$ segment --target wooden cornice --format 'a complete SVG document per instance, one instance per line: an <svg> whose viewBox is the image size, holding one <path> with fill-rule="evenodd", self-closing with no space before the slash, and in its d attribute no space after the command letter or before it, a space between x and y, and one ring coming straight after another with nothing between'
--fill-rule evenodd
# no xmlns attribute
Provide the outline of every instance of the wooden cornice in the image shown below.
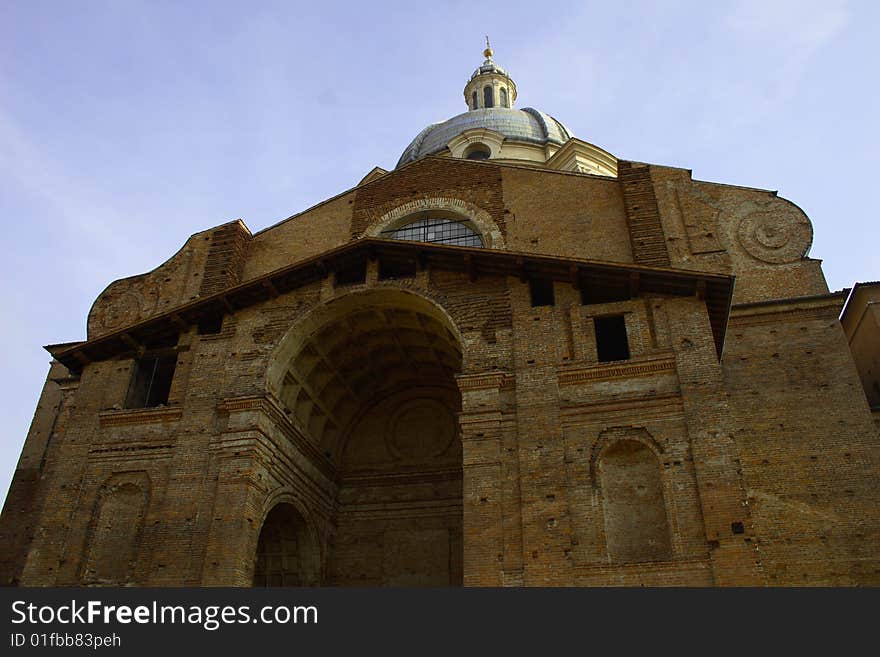
<svg viewBox="0 0 880 657"><path fill-rule="evenodd" d="M734 278L730 276L661 267L547 256L511 251L452 246L374 238L363 238L190 302L149 318L87 341L45 346L54 358L77 374L88 363L113 358L131 352L133 343L146 346L173 342L183 325L196 325L201 318L227 314L255 305L322 279L329 273L374 258L380 261L422 263L423 267L466 273L473 279L483 276L507 276L548 279L568 283L588 282L593 289L625 290L630 295L652 294L656 295L693 296L704 292L717 351L720 357L730 308Z"/></svg>

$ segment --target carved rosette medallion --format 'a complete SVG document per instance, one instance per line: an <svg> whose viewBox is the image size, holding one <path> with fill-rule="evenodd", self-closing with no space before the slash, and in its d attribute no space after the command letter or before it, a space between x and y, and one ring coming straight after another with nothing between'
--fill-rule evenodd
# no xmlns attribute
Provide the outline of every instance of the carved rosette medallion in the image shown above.
<svg viewBox="0 0 880 657"><path fill-rule="evenodd" d="M144 301L140 294L136 291L130 290L121 295L117 300L111 301L99 318L99 327L105 331L110 331L119 328L124 325L136 322L140 317Z"/></svg>
<svg viewBox="0 0 880 657"><path fill-rule="evenodd" d="M737 237L742 247L748 254L761 261L773 264L780 264L794 262L806 255L812 242L812 228L808 219L796 208L786 203L775 203L769 208L757 206L751 203L743 204L738 213L741 217L737 229Z"/></svg>

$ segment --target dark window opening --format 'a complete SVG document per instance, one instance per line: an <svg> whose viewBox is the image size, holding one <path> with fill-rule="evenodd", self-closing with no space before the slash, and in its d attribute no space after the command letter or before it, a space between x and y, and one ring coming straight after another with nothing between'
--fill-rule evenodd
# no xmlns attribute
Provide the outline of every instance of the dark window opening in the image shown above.
<svg viewBox="0 0 880 657"><path fill-rule="evenodd" d="M506 88L500 88L500 103L501 107L508 107L508 97Z"/></svg>
<svg viewBox="0 0 880 657"><path fill-rule="evenodd" d="M347 263L340 268L336 270L334 278L335 285L340 286L347 285L362 284L366 282L366 260L357 262Z"/></svg>
<svg viewBox="0 0 880 657"><path fill-rule="evenodd" d="M414 277L417 271L417 264L413 261L389 260L382 259L379 265L379 280Z"/></svg>
<svg viewBox="0 0 880 657"><path fill-rule="evenodd" d="M555 303L553 281L545 279L533 279L529 281L531 301L532 307L545 306L553 306Z"/></svg>
<svg viewBox="0 0 880 657"><path fill-rule="evenodd" d="M491 154L488 148L481 144L477 144L469 149L466 153L465 158L471 160L490 160Z"/></svg>
<svg viewBox="0 0 880 657"><path fill-rule="evenodd" d="M223 316L222 314L215 314L213 315L208 315L199 319L197 326L199 335L219 334L222 330Z"/></svg>
<svg viewBox="0 0 880 657"><path fill-rule="evenodd" d="M167 404L177 360L177 353L141 357L136 362L131 384L125 406L129 408L147 408Z"/></svg>
<svg viewBox="0 0 880 657"><path fill-rule="evenodd" d="M478 96L476 91L473 91L472 96L472 109L475 109L474 110L478 108Z"/></svg>
<svg viewBox="0 0 880 657"><path fill-rule="evenodd" d="M737 521L731 524L731 529L733 534L744 534L744 526L742 522Z"/></svg>
<svg viewBox="0 0 880 657"><path fill-rule="evenodd" d="M624 315L611 316L594 318L598 359L599 362L606 362L624 360L628 360L630 356Z"/></svg>
<svg viewBox="0 0 880 657"><path fill-rule="evenodd" d="M484 246L480 237L475 231L465 224L454 220L436 218L423 218L398 228L382 231L380 237L391 239L433 243L480 248Z"/></svg>
<svg viewBox="0 0 880 657"><path fill-rule="evenodd" d="M494 106L493 91L491 86L485 86L483 92L484 90L484 108L491 108Z"/></svg>

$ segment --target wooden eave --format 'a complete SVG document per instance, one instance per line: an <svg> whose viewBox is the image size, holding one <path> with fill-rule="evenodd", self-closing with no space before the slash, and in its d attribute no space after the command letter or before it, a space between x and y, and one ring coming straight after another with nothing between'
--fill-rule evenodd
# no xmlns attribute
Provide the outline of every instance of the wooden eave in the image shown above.
<svg viewBox="0 0 880 657"><path fill-rule="evenodd" d="M686 270L538 255L527 253L373 238L363 238L208 296L200 298L163 313L87 341L45 346L53 357L74 372L80 372L85 364L134 353L139 345L145 347L170 341L185 328L205 319L233 313L320 280L331 272L372 260L414 264L420 267L468 273L472 280L486 275L519 277L522 281L536 278L567 282L577 287L588 285L595 289L627 289L632 297L642 294L703 297L707 305L717 353L721 355L733 291L734 277Z"/></svg>

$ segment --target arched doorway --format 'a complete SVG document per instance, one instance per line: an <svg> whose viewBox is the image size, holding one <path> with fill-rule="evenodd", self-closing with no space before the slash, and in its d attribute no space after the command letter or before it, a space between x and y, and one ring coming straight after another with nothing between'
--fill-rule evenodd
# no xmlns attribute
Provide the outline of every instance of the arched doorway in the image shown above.
<svg viewBox="0 0 880 657"><path fill-rule="evenodd" d="M344 294L324 304L293 328L279 347L268 385L293 419L337 469L338 495L324 583L339 586L445 586L462 584L462 454L457 417L461 403L455 379L462 366L461 342L456 328L440 306L416 293L388 286Z"/></svg>
<svg viewBox="0 0 880 657"><path fill-rule="evenodd" d="M294 506L288 503L279 503L271 510L264 521L260 534L256 552L253 582L253 586L311 586L319 584L320 560L314 538L305 519Z"/></svg>

